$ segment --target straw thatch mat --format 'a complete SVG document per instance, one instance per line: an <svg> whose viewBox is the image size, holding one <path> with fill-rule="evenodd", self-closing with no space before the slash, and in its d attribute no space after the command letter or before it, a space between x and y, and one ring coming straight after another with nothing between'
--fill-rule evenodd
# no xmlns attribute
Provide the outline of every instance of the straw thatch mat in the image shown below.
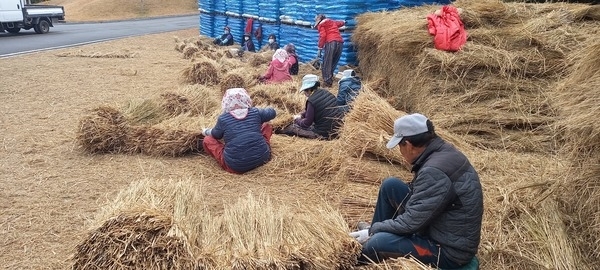
<svg viewBox="0 0 600 270"><path fill-rule="evenodd" d="M132 183L128 189L121 192L114 201L103 208L91 225L89 236L77 246L78 251L74 256L74 269L120 269L124 268L145 269L350 269L355 263L361 246L348 235L348 226L343 218L333 209L324 205L287 205L273 202L267 195L254 196L250 193L233 204L224 205L222 213L212 213L203 203L206 195L202 193L202 186L192 181L174 181L146 180Z"/></svg>
<svg viewBox="0 0 600 270"><path fill-rule="evenodd" d="M479 172L484 190L485 209L479 257L484 269L594 269L599 256L600 214L598 189L600 134L598 123L600 46L597 38L600 27L600 8L578 4L532 4L459 0L454 4L464 9L463 18L470 37L463 51L454 54L433 50L432 37L427 34L425 17L440 6L427 6L359 16L354 38L360 49L360 73L364 81L364 88L347 115L338 140L322 141L274 135L271 143L273 154L270 162L244 175L225 174L211 158L197 157L202 178L176 182L155 180L136 182L99 213L87 237L83 238L74 257L75 268L123 264L142 269L153 263L173 268L189 266L212 269L312 268L317 269L352 268L358 246L345 234L359 222L371 219L380 180L391 175L409 181L412 177L398 150L387 150L384 145L392 132L393 120L407 112L422 112L431 118L439 135L463 151ZM259 84L255 78L265 71L271 57L270 53L246 53L241 57L227 54L232 47L214 47L206 37L175 39L176 48L189 62L182 70L183 86L155 97L142 97L118 108L102 106L82 118L78 133L78 144L88 153L132 153L177 156L200 152L201 128L214 125L219 114L222 89L243 85L251 95L255 106L276 108L278 116L271 123L278 129L291 122L292 116L304 110L305 98L297 91L303 74L320 73L304 63L293 81L281 84ZM428 269L413 260L399 259L365 269ZM132 255L128 244L143 246L152 240L161 243L159 252L142 258ZM218 185L218 194L203 194L203 183ZM140 241L119 243L113 240L126 235ZM260 194L243 197L245 190L260 189ZM106 249L104 261L97 258ZM328 90L336 94L336 84Z"/></svg>

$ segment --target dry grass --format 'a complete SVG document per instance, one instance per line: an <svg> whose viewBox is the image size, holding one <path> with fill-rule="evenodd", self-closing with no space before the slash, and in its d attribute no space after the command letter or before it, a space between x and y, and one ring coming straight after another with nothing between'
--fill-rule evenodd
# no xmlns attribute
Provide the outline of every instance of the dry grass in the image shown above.
<svg viewBox="0 0 600 270"><path fill-rule="evenodd" d="M111 134L121 126L143 133L185 131L187 135L214 124L220 104L220 85L177 85L181 70L200 62L210 62L221 75L247 64L247 71L242 74L258 106L276 106L281 124L303 107L303 97L296 92L299 77L314 70L303 64L300 75L291 83L274 86L256 85L246 77L264 72L264 67L252 67L248 59L225 58L223 52L204 46L195 29L174 33L192 38L174 40L202 48L189 60L173 48L172 35L155 35L86 46L0 60L0 68L7 90L0 90L2 134L0 153L6 160L0 164L0 243L7 251L0 254L4 267L12 269L70 268L78 257L83 266L98 250L123 251L125 245L107 245L110 235L98 233L97 228L130 230L117 235L138 235L141 242L172 240L163 246L177 252L180 265L188 263L186 252L194 254L194 264L214 269L222 265L252 269L267 260L285 265L300 264L286 256L318 242L317 250L336 260L335 264L312 253L306 263L329 269L349 264L354 247L345 233L359 221L371 218L379 181L390 174L410 180L411 172L389 160L401 161L379 144L361 145L375 141L384 142L401 105L428 110L441 135L463 150L480 174L484 190L485 210L480 253L483 269L593 269L597 260L598 205L596 192L598 171L596 107L597 45L579 32L595 22L597 9L579 5L544 5L506 4L486 5L474 1L466 11L465 23L479 29L516 25L530 36L501 39L494 51L532 41L540 54L568 68L559 73L553 64L544 70L536 59L530 67L501 52L491 56L516 62L486 62L486 68L473 67L462 58L450 58L428 49L413 51L415 57L402 57L405 72L393 72L399 66L389 65L383 53L385 72L399 75L367 79L367 85L382 96L366 91L350 115L340 139L324 142L274 135L272 139L273 159L265 165L244 175L228 175L207 155L188 155L176 158L144 155L90 155L74 147L81 120L90 120L85 130L96 130L92 135ZM264 235L273 243L284 238L287 247L294 238L263 233L285 231L292 227L276 227L276 220L285 220L283 212L290 209L298 214L288 223L308 237L306 242L295 242L296 249L273 252L264 243L239 236ZM427 63L443 70L436 79L420 85L408 71L419 70L417 56L427 56ZM129 50L137 55L131 58L62 57L68 55ZM427 269L414 261L403 259L365 269ZM412 14L389 13L385 26L396 20L415 35L423 31L401 23L401 17L424 18L421 7ZM57 59L70 68L47 74L22 72L56 64ZM536 152L525 149L556 140L566 146L558 156L552 146ZM229 221L255 220L256 227L230 228L216 225ZM165 252L156 252L143 257L127 256L143 264L152 260L163 262ZM382 67L368 65L373 58L361 62L361 72L384 72ZM498 147L498 137L515 136L523 134L526 139L503 140L514 147ZM387 36L386 27L368 31L373 36ZM481 40L496 40L493 35L482 30L477 37ZM427 89L446 85L442 92L417 91L424 85ZM580 52L570 51L569 46L585 40ZM326 229L314 230L314 221L325 220ZM131 226L134 217L147 221L141 226ZM80 257L76 245L84 243L86 253ZM106 108L100 114L89 113L91 108ZM494 71L501 75L495 80L486 80ZM517 126L510 134L497 129ZM416 45L423 37L406 37ZM156 234L148 234L144 228L156 228ZM183 149L178 145L165 145L167 149ZM218 226L220 233L205 233ZM397 43L398 47L409 51L414 49ZM471 52L485 52L475 45ZM543 18L548 18L547 28L542 27ZM225 243L233 249L218 249ZM394 46L378 41L378 46ZM111 142L112 135L100 142ZM223 236L218 241L208 236ZM243 197L250 192L259 196ZM177 181L158 179L187 179Z"/></svg>

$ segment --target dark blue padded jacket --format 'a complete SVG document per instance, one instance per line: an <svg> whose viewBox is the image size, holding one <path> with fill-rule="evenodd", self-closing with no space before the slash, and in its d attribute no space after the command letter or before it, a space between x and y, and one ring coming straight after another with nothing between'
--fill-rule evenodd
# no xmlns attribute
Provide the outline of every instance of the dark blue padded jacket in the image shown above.
<svg viewBox="0 0 600 270"><path fill-rule="evenodd" d="M243 173L256 168L268 162L271 157L271 150L261 132L262 124L275 118L276 114L275 110L272 108L259 109L254 107L249 109L248 115L243 119L236 119L231 114L227 113L220 115L214 128L211 129L210 134L216 139L223 139L225 143L224 152L224 160L228 167L236 172Z"/></svg>
<svg viewBox="0 0 600 270"><path fill-rule="evenodd" d="M336 99L336 103L344 113L349 111L349 106L358 95L362 85L360 78L356 77L347 77L349 78L344 78L339 81L339 86L338 93Z"/></svg>

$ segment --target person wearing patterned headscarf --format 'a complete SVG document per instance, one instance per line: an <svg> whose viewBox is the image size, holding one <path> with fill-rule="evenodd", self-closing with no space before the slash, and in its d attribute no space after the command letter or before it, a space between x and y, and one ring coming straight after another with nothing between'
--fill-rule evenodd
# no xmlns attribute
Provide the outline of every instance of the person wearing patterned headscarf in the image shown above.
<svg viewBox="0 0 600 270"><path fill-rule="evenodd" d="M222 114L218 117L216 125L212 128L203 128L202 133L205 136L202 143L205 152L216 159L220 166L227 172L241 174L254 169L267 163L271 158L271 154L270 139L273 132L273 127L268 122L276 117L276 111L272 108L257 108L252 106L252 100L244 88L233 88L227 90L222 100Z"/></svg>
<svg viewBox="0 0 600 270"><path fill-rule="evenodd" d="M277 49L274 54L267 70L265 74L259 77L259 81L267 83L277 83L292 80L289 70L290 66L292 65L289 60L288 53L283 49Z"/></svg>

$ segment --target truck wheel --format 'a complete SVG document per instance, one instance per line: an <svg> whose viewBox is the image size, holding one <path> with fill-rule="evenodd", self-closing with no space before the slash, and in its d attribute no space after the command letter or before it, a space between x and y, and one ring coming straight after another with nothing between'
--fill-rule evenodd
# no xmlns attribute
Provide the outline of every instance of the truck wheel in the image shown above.
<svg viewBox="0 0 600 270"><path fill-rule="evenodd" d="M34 29L36 33L41 34L48 33L50 27L48 21L44 20L40 20L39 23L34 26Z"/></svg>
<svg viewBox="0 0 600 270"><path fill-rule="evenodd" d="M10 33L16 34L17 32L18 34L21 29L17 27L15 28L5 28L6 31Z"/></svg>

